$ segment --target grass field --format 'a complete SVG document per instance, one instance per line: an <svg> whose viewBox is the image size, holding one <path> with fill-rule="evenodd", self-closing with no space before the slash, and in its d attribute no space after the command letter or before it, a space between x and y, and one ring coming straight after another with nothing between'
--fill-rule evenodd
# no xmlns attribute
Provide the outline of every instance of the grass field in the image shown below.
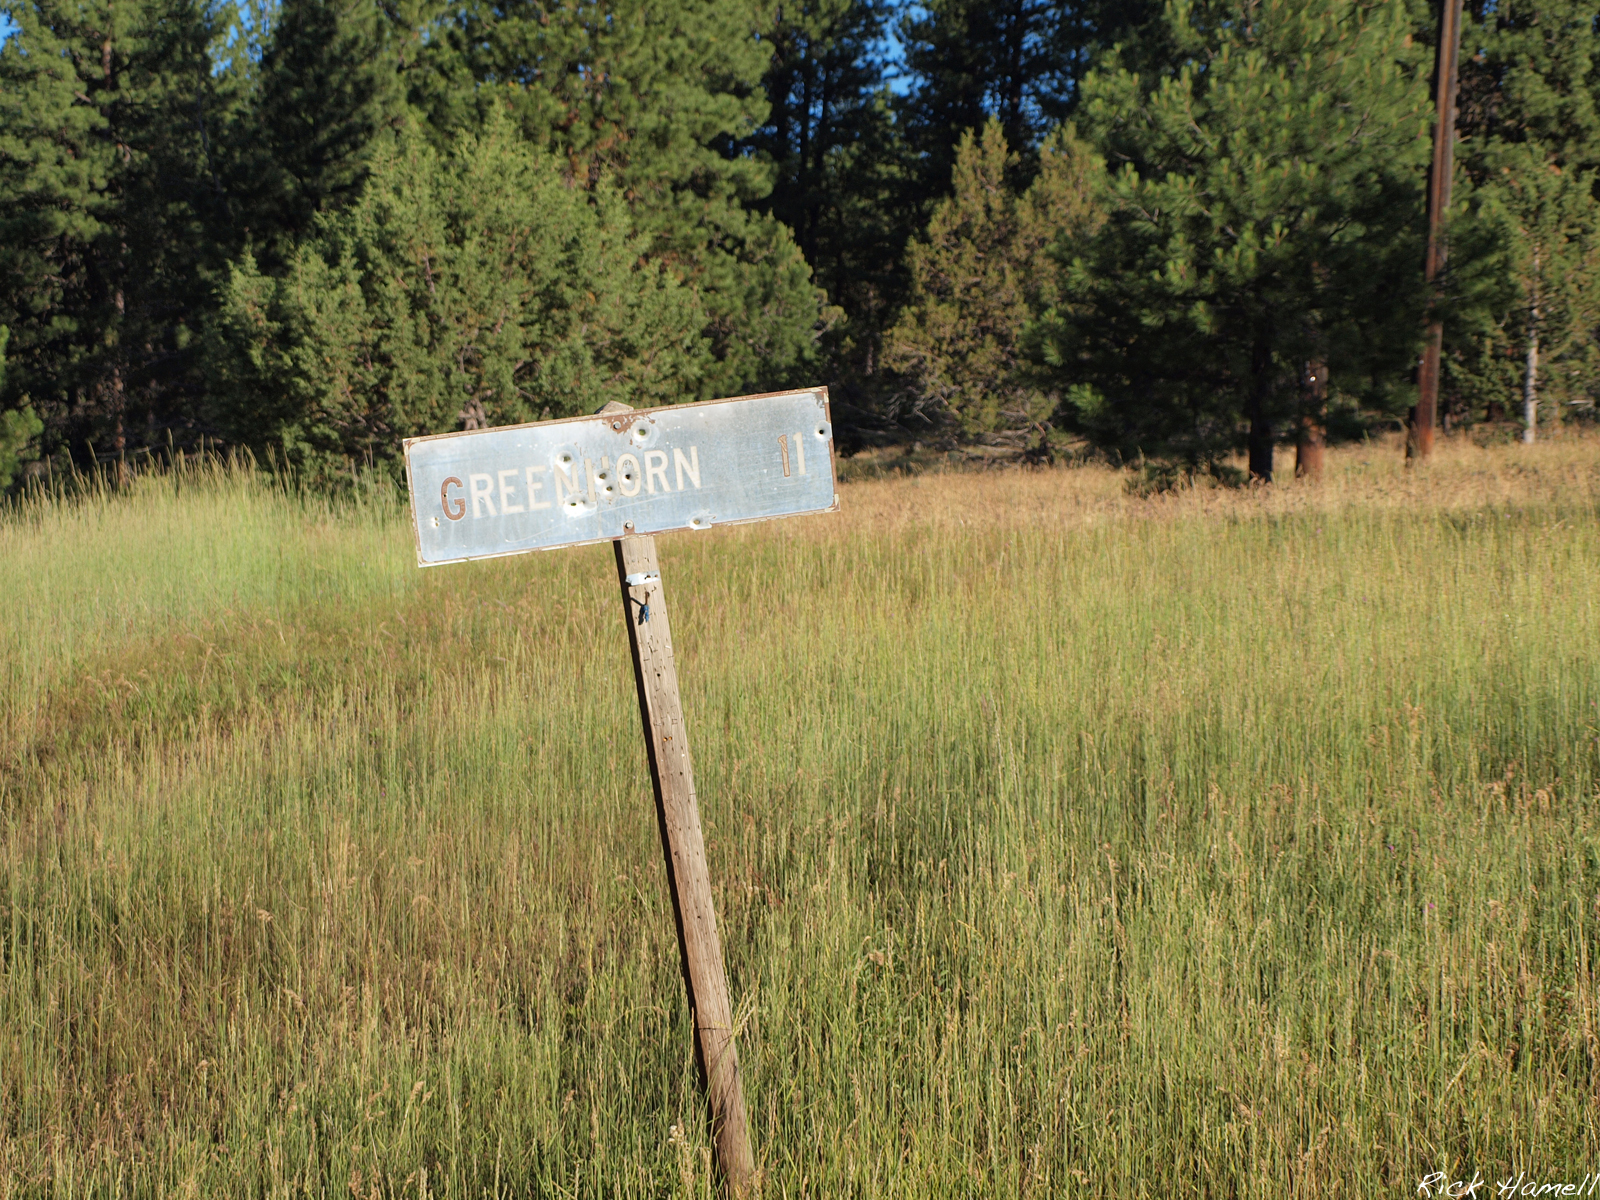
<svg viewBox="0 0 1600 1200"><path fill-rule="evenodd" d="M1485 449L1450 443L1427 469L1407 473L1392 446L1337 450L1322 484L1137 499L1105 469L887 477L843 486L840 513L660 541L765 1196L1407 1196L1427 1171L1579 1181L1600 1153L1600 442ZM393 497L331 507L235 472L194 468L115 494L21 504L0 529L0 1196L660 1197L710 1194L709 1156L610 549L603 546L419 572Z"/></svg>

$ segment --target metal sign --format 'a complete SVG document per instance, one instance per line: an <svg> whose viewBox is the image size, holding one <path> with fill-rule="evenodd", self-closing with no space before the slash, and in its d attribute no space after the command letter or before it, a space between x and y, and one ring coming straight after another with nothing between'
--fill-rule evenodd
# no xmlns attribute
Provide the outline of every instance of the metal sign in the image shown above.
<svg viewBox="0 0 1600 1200"><path fill-rule="evenodd" d="M819 388L407 439L404 447L419 561L423 566L513 554L687 528L694 529L836 509L827 388Z"/></svg>
<svg viewBox="0 0 1600 1200"><path fill-rule="evenodd" d="M404 447L419 561L424 566L613 540L622 603L682 962L720 1170L734 1198L750 1195L756 1174L735 1044L734 1011L724 969L674 659L665 591L652 535L658 533L837 509L827 389L818 388L638 411L614 401L593 416L405 440Z"/></svg>

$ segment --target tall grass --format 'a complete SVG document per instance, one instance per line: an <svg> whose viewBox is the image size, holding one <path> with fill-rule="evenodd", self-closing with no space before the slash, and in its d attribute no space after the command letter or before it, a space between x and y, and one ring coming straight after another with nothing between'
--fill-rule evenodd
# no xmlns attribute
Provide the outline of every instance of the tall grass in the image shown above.
<svg viewBox="0 0 1600 1200"><path fill-rule="evenodd" d="M1428 471L1404 473L1388 451L1339 451L1323 484L1135 499L1105 470L950 475L848 484L837 515L662 538L662 554L764 1190L768 1196L1283 1196L1404 1190L1430 1170L1561 1178L1600 1168L1600 1044L1595 955L1600 902L1600 468L1591 442L1486 451L1451 446ZM189 470L112 494L29 502L0 520L4 693L0 698L0 1195L679 1196L709 1193L709 1156L614 576L603 546L419 572L394 506L328 507L235 472Z"/></svg>

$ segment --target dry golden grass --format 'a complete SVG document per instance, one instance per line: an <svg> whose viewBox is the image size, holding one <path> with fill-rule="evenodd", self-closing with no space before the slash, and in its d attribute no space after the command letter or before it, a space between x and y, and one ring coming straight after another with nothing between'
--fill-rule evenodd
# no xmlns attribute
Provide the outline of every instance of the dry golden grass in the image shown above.
<svg viewBox="0 0 1600 1200"><path fill-rule="evenodd" d="M1202 483L1144 497L1129 493L1129 472L1098 465L1044 471L1002 467L983 469L946 468L937 457L909 459L898 453L871 453L847 462L842 473L849 481L848 503L839 515L840 524L961 526L964 522L1083 527L1110 520L1341 512L1352 508L1457 511L1491 506L1593 502L1600 493L1600 437L1572 435L1531 446L1479 445L1465 438L1443 438L1429 464L1408 467L1398 435L1371 443L1330 448L1324 478L1314 483L1294 478L1294 451L1280 448L1273 468L1277 482L1271 488L1237 489Z"/></svg>
<svg viewBox="0 0 1600 1200"><path fill-rule="evenodd" d="M1104 469L952 473L846 484L838 514L661 539L702 803L767 1195L949 1196L1409 1194L1428 1170L1577 1179L1600 1160L1596 939L1600 918L1600 454L1575 440L1488 450L1450 443L1425 470L1406 471L1393 445L1335 450L1323 482L1137 498ZM117 494L31 503L0 520L0 584L12 600L0 662L0 1195L661 1196L707 1193L705 1140L610 554L602 547L419 572L392 497L332 507L227 471L193 471Z"/></svg>

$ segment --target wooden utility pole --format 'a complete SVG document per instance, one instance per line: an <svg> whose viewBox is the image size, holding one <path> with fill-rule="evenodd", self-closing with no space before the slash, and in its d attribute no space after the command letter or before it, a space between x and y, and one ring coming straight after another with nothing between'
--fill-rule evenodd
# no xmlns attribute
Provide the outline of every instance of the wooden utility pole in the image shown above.
<svg viewBox="0 0 1600 1200"><path fill-rule="evenodd" d="M1460 32L1463 0L1442 0L1436 56L1436 120L1427 198L1428 228L1424 269L1431 302L1437 299L1436 280L1445 263L1446 249L1441 230L1451 200ZM1442 320L1435 314L1430 316L1420 373L1418 402L1407 445L1408 457L1426 458L1433 448L1442 347Z"/></svg>
<svg viewBox="0 0 1600 1200"><path fill-rule="evenodd" d="M708 1102L718 1165L731 1195L742 1198L750 1194L754 1165L734 1035L732 1006L722 958L673 653L668 611L653 537L634 535L613 542L659 825L680 950L682 968L695 1034L696 1057ZM601 410L602 415L630 409L614 402Z"/></svg>

